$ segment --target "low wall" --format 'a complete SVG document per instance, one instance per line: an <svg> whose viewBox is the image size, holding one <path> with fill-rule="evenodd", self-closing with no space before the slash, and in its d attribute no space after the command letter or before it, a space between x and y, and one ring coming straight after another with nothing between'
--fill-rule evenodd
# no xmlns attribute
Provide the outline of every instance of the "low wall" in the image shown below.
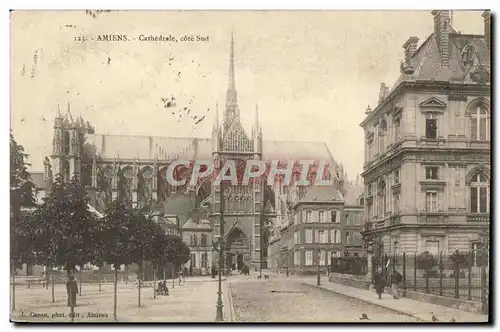
<svg viewBox="0 0 500 332"><path fill-rule="evenodd" d="M329 277L329 281L332 282L349 286L363 289L368 290L371 283L370 278L366 276L352 275L336 273L330 273Z"/></svg>
<svg viewBox="0 0 500 332"><path fill-rule="evenodd" d="M470 301L462 299L459 299L431 294L424 293L420 292L416 292L407 290L405 297L411 299L434 304L469 312L482 314L482 306L481 302L477 301ZM390 288L387 293L391 294ZM399 292L402 294L402 291Z"/></svg>
<svg viewBox="0 0 500 332"><path fill-rule="evenodd" d="M469 312L482 314L482 304L478 301L472 301L443 296L412 291L407 289L405 297L411 299L443 306ZM367 290L372 289L369 277L365 276L359 276L334 273L329 274L329 281L335 283ZM386 287L384 291L387 294L392 294L391 287ZM400 288L400 296L404 291Z"/></svg>

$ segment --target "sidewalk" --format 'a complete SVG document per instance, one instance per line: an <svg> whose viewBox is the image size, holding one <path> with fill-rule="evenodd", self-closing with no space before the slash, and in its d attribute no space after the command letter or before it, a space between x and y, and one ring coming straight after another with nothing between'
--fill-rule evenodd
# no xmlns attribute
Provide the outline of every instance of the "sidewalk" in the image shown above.
<svg viewBox="0 0 500 332"><path fill-rule="evenodd" d="M381 300L378 299L376 293L361 289L327 281L324 275L322 277L321 287L316 285L316 277L293 277L293 279L299 280L303 284L323 289L368 303L411 316L424 322L432 322L432 314L438 319L438 322L449 322L453 319L457 322L488 322L488 315L476 314L451 308L405 298L393 299L391 295L383 294Z"/></svg>
<svg viewBox="0 0 500 332"><path fill-rule="evenodd" d="M186 284L172 286L168 284L170 296L158 296L153 300L153 288L143 288L141 293L141 308L138 307L138 290L130 285L119 284L117 297L118 301L117 314L119 322L177 322L181 323L194 322L215 322L218 283L208 278L204 280L194 278L190 280L186 279ZM23 287L16 290L16 310L11 316L12 320L38 322L70 322L69 309L66 305L66 290L64 285L56 285L55 291L56 303L51 303L51 290L39 288L28 289ZM77 297L78 306L74 311L79 314L74 322L113 322L113 284L102 284L102 292L98 292L98 285L84 284L82 288L82 296ZM230 296L227 285L227 281L222 281L222 293L224 322L230 322L233 316ZM100 317L94 317L99 313Z"/></svg>

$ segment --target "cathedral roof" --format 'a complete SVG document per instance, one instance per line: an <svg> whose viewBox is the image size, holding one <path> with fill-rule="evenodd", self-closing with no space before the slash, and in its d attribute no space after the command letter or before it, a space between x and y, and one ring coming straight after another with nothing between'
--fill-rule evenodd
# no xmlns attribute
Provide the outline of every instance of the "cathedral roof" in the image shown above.
<svg viewBox="0 0 500 332"><path fill-rule="evenodd" d="M152 159L164 160L176 159L203 160L212 160L212 140L204 138L189 138L169 137L126 135L98 134L89 134L86 142L96 146L96 153L104 159L112 159L118 156L121 160L127 159L154 160ZM323 160L334 160L326 144L321 142L268 141L263 140L263 157L267 160L273 160L275 159L283 161L304 159Z"/></svg>

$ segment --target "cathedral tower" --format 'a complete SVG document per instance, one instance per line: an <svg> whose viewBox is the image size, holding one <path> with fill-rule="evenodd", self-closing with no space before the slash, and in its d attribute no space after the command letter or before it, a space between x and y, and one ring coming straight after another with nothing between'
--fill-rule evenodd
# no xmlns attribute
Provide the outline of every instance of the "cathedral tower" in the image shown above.
<svg viewBox="0 0 500 332"><path fill-rule="evenodd" d="M74 120L70 109L70 104L68 101L66 114L63 118L58 104L57 114L54 121L53 151L51 156L52 162L53 176L55 177L59 174L65 182L69 181L73 175L80 175L81 171L81 159L83 140L84 140L85 128L82 117L80 117Z"/></svg>

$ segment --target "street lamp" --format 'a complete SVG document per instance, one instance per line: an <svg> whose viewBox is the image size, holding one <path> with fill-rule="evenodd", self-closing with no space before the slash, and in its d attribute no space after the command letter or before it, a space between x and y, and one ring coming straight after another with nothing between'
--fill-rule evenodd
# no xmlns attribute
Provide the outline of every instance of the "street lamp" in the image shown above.
<svg viewBox="0 0 500 332"><path fill-rule="evenodd" d="M317 285L319 286L321 284L320 275L320 254L321 250L319 248L317 251L317 260L318 264L317 275Z"/></svg>
<svg viewBox="0 0 500 332"><path fill-rule="evenodd" d="M219 262L218 285L218 293L217 291L218 296L216 306L216 322L223 322L223 306L221 285L222 281L221 277L224 267L224 256L223 258L224 252L223 244L224 230L224 206L223 201L224 203L223 181L221 181L219 186L220 188L220 204L219 202L220 210L220 222L219 257ZM222 158L219 158L219 169L222 170L223 165Z"/></svg>

